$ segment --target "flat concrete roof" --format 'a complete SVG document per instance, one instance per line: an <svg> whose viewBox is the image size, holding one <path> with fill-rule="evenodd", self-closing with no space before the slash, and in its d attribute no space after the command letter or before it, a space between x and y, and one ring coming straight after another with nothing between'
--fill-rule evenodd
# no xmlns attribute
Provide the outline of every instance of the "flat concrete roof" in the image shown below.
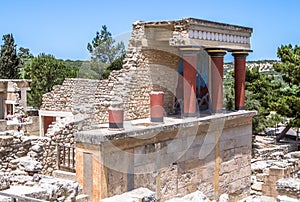
<svg viewBox="0 0 300 202"><path fill-rule="evenodd" d="M242 51L251 52L251 37L253 30L252 28L243 26L217 22L193 18L184 18L180 20L160 21L146 22L138 21L133 24L134 27L139 26L144 27L144 32L141 32L140 40L143 48L160 48L165 49L173 47L177 48L184 47L196 47L208 49L223 49L229 51Z"/></svg>
<svg viewBox="0 0 300 202"><path fill-rule="evenodd" d="M238 118L247 117L252 117L256 115L256 111L237 111L233 112L219 113L214 115L210 115L203 117L177 118L179 117L164 117L164 123L156 123L150 122L149 118L144 119L140 119L129 121L124 121L124 130L112 130L108 128L108 123L104 124L100 124L99 129L92 130L86 131L81 131L75 134L75 141L80 143L95 144L101 144L108 141L115 140L119 140L129 138L141 138L146 135L156 134L163 131L175 130L177 129L186 128L208 124L215 121L229 120Z"/></svg>
<svg viewBox="0 0 300 202"><path fill-rule="evenodd" d="M190 25L208 26L212 27L216 27L224 29L228 29L240 31L245 31L251 33L253 32L253 28L248 27L244 26L236 25L225 23L218 22L201 19L199 19L190 17L188 18L184 18L179 20L175 20L155 21L138 21L133 24L144 24L147 26L156 27L172 25L172 24L180 22L185 22Z"/></svg>

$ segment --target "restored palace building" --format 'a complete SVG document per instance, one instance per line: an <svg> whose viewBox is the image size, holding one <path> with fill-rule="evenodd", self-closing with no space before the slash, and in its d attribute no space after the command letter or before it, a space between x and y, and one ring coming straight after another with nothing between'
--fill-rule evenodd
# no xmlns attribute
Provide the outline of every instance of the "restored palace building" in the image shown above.
<svg viewBox="0 0 300 202"><path fill-rule="evenodd" d="M62 86L57 86L54 91L45 95L41 112L42 116L50 116L59 110L62 116L70 117L78 124L79 132L75 134L76 150L76 176L85 193L89 195L92 202L140 187L145 187L156 192L156 198L163 201L176 196L182 196L197 190L201 191L212 199L217 199L222 193L228 193L231 201L236 201L250 194L252 121L255 112L245 111L245 90L246 58L251 51L250 42L252 28L226 24L191 18L181 20L152 22L135 22L124 61L123 70L113 71L107 80L94 81L67 79ZM235 90L235 111L227 111L223 105L223 63L225 54L230 54L234 58Z"/></svg>

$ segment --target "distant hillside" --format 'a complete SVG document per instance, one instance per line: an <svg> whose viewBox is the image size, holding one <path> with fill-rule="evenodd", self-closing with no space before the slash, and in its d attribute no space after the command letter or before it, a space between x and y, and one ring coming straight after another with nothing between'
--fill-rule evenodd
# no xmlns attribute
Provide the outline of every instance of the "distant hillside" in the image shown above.
<svg viewBox="0 0 300 202"><path fill-rule="evenodd" d="M246 66L248 68L251 70L258 67L260 72L264 74L270 75L274 76L276 80L278 79L282 80L281 75L273 69L273 64L281 62L277 60L259 60L257 61L247 61ZM233 71L234 67L232 62L228 63L225 63L224 66L224 74L226 75L232 71Z"/></svg>
<svg viewBox="0 0 300 202"><path fill-rule="evenodd" d="M280 62L276 60L260 60L258 61L247 61L246 66L248 67L246 68L252 69L258 67L260 72L275 72L273 68L273 64L276 63ZM224 66L225 71L228 71L233 70L233 63L231 62L229 63L225 63Z"/></svg>

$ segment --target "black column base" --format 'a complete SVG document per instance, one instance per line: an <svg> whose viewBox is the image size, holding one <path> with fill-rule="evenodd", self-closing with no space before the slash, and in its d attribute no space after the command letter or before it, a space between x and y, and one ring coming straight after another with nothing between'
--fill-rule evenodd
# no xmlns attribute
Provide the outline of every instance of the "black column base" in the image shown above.
<svg viewBox="0 0 300 202"><path fill-rule="evenodd" d="M122 129L123 127L123 123L109 123L109 128L114 129Z"/></svg>
<svg viewBox="0 0 300 202"><path fill-rule="evenodd" d="M184 112L183 117L197 117L198 115L198 113L185 113Z"/></svg>
<svg viewBox="0 0 300 202"><path fill-rule="evenodd" d="M214 114L223 113L224 111L224 109L218 109L216 110L211 110L211 113Z"/></svg>
<svg viewBox="0 0 300 202"><path fill-rule="evenodd" d="M163 117L156 118L152 117L151 116L151 120L150 118L151 122L163 122Z"/></svg>
<svg viewBox="0 0 300 202"><path fill-rule="evenodd" d="M239 107L235 107L235 110L245 110L245 106L237 106Z"/></svg>

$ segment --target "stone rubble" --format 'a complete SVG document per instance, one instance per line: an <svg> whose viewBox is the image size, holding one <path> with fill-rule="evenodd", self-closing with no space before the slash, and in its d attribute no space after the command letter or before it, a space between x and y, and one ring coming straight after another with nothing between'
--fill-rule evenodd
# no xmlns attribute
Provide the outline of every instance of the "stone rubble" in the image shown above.
<svg viewBox="0 0 300 202"><path fill-rule="evenodd" d="M211 202L211 200L209 200L207 196L205 196L202 192L198 191L197 191L180 198L175 198L165 201L168 202ZM222 199L222 202L226 202L226 201L226 200ZM227 202L228 202L228 201L227 199Z"/></svg>
<svg viewBox="0 0 300 202"><path fill-rule="evenodd" d="M21 136L13 132L15 131L8 131L0 135L0 172L9 172L13 171L17 169L27 171L30 175L37 173L52 175L52 172L57 169L56 160L56 149L57 145L61 146L65 145L70 146L74 146L74 135L78 130L78 124L76 123L62 120L59 122L57 122L50 126L50 128L45 135L45 137L31 136Z"/></svg>
<svg viewBox="0 0 300 202"><path fill-rule="evenodd" d="M291 198L295 199L300 200L300 179L290 178L286 178L282 179L279 179L276 183L276 190L278 191L279 195L288 196Z"/></svg>
<svg viewBox="0 0 300 202"><path fill-rule="evenodd" d="M52 175L52 172L57 169L56 156L56 149L57 145L74 145L74 134L77 130L77 126L74 122L70 123L66 121L62 120L59 122L51 124L51 129L47 131L45 137L31 136L21 136L12 131L3 132L0 136L0 192L1 190L13 193L20 193L13 191L16 189L25 190L29 187L33 187L37 190L26 194L26 195L34 198L44 199L50 201L74 201L76 196L78 195L79 185L77 182L63 180L56 178L47 177L40 174ZM1 201L6 201L5 196L2 200L0 196L0 201Z"/></svg>
<svg viewBox="0 0 300 202"><path fill-rule="evenodd" d="M120 195L116 195L112 197L101 200L101 202L114 202L118 201L127 202L156 202L157 200L155 197L155 192L153 192L146 188L140 188L133 190ZM165 201L166 202L215 202L215 200L212 201L200 191L196 191L181 198L175 198ZM222 194L219 199L219 202L229 202L229 196L226 194Z"/></svg>
<svg viewBox="0 0 300 202"><path fill-rule="evenodd" d="M114 202L118 201L123 202L156 202L157 200L155 196L155 192L152 191L146 188L140 188L127 192L126 192L120 195L116 195L112 197L103 199L99 202ZM199 190L197 191L192 193L185 196L181 198L175 198L165 201L166 202L215 202L215 200L213 201L209 200L209 198L200 191ZM222 194L219 199L219 202L229 202L229 196L226 194Z"/></svg>
<svg viewBox="0 0 300 202"><path fill-rule="evenodd" d="M118 201L127 202L156 202L155 194L156 193L146 188L139 188L122 194L113 196L114 197L106 198L99 201L101 202L114 202Z"/></svg>
<svg viewBox="0 0 300 202"><path fill-rule="evenodd" d="M299 173L300 169L300 151L296 151L298 145L289 143L275 143L275 136L256 136L256 138L253 147L253 155L251 167L252 172L251 187L251 194L255 196L260 197L264 196L271 197L269 201L290 202L295 201L300 201L300 177ZM246 201L258 200L254 197L250 197Z"/></svg>
<svg viewBox="0 0 300 202"><path fill-rule="evenodd" d="M69 180L65 180L48 176L36 174L32 176L29 176L24 173L20 172L19 174L14 176L14 173L8 174L0 174L0 176L5 176L8 180L5 181L7 186L2 189L4 193L9 193L17 195L24 196L50 201L74 201L80 190L78 182L73 181ZM1 186L3 184L2 177L0 177ZM1 197L0 202L2 202Z"/></svg>

